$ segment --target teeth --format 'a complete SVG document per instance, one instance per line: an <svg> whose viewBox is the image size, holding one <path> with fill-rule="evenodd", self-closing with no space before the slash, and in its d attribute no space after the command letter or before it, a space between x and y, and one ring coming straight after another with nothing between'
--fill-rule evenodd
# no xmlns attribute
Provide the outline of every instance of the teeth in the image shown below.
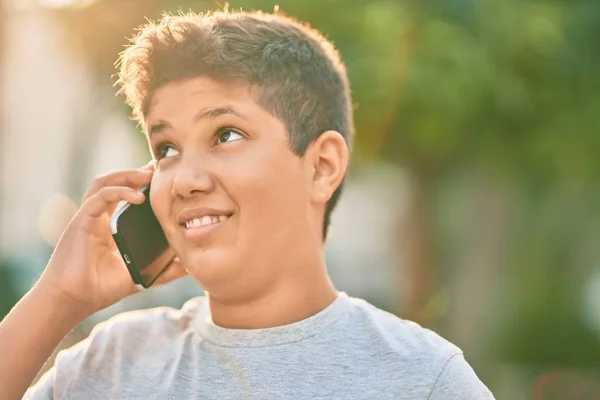
<svg viewBox="0 0 600 400"><path fill-rule="evenodd" d="M201 224L200 219L196 219L198 218L191 220L186 222L186 226L187 228L191 228L196 226L200 226Z"/></svg>
<svg viewBox="0 0 600 400"><path fill-rule="evenodd" d="M195 218L186 222L185 224L186 228L190 228L208 225L218 223L223 221L227 219L228 217L224 215L221 215L217 216L204 216L200 218Z"/></svg>

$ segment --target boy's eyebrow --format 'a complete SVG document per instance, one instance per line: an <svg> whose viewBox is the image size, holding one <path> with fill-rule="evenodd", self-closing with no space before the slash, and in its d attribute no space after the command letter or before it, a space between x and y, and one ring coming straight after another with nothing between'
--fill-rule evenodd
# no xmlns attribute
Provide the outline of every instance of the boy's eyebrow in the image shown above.
<svg viewBox="0 0 600 400"><path fill-rule="evenodd" d="M196 123L204 119L214 119L220 116L226 115L230 115L238 117L244 119L246 119L237 112L231 107L216 107L218 108L213 108L202 110L197 114L193 117L193 122ZM149 137L152 137L153 134L158 132L164 128L171 125L167 122L161 121L157 123L152 125L149 130Z"/></svg>
<svg viewBox="0 0 600 400"><path fill-rule="evenodd" d="M231 107L223 107L212 108L200 111L194 118L194 123L196 123L203 119L214 119L220 116L225 115L230 115L245 119L244 117L243 117Z"/></svg>
<svg viewBox="0 0 600 400"><path fill-rule="evenodd" d="M153 135L154 134L159 132L164 128L169 125L168 123L160 121L160 122L153 124L148 128L148 136L150 139Z"/></svg>

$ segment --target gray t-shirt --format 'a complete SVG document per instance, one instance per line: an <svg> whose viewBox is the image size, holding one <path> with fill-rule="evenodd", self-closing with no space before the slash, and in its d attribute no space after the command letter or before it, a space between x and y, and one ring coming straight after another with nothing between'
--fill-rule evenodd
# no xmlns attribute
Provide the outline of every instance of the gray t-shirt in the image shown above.
<svg viewBox="0 0 600 400"><path fill-rule="evenodd" d="M69 349L60 352L53 367L25 395L25 399L239 399L250 400L341 399L345 400L372 399L441 399L448 400L493 399L492 395L465 360L460 349L431 331L381 310L366 302L340 292L336 300L322 311L304 320L284 326L254 330L233 330L213 325L205 297L190 299L180 310L165 307L124 313L96 326L88 338Z"/></svg>

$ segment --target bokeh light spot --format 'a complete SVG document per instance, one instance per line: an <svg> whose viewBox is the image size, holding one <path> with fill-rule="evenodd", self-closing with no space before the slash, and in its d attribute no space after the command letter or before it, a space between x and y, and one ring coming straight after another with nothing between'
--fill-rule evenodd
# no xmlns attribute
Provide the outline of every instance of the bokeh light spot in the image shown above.
<svg viewBox="0 0 600 400"><path fill-rule="evenodd" d="M55 246L64 230L77 211L77 206L73 200L62 194L54 194L47 200L41 208L38 218L38 225L39 231L44 240L50 245Z"/></svg>

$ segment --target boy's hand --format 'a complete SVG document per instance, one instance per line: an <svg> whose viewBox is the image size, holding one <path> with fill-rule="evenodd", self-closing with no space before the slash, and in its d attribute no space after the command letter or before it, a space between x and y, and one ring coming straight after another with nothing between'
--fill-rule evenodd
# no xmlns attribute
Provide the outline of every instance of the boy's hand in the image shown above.
<svg viewBox="0 0 600 400"><path fill-rule="evenodd" d="M115 172L96 178L84 196L81 206L63 233L45 270L36 286L52 293L64 304L65 302L84 318L99 310L109 306L138 291L134 284L122 259L118 252L110 231L110 219L120 201L125 201L134 204L142 204L145 200L144 195L137 190L150 183L153 173L153 166L149 164L141 169ZM188 274L176 258L169 268L159 279L157 284L168 282Z"/></svg>

